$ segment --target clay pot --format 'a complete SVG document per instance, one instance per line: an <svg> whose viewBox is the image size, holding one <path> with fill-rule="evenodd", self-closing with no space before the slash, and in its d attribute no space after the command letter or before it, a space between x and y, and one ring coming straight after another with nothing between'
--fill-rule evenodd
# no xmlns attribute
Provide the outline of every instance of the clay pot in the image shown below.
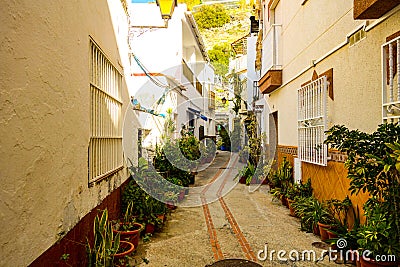
<svg viewBox="0 0 400 267"><path fill-rule="evenodd" d="M329 230L327 230L328 237L329 239L338 238L338 235L334 233Z"/></svg>
<svg viewBox="0 0 400 267"><path fill-rule="evenodd" d="M328 225L318 222L319 231L321 236L321 240L324 241L330 238L329 237L327 230L331 229L333 227L330 225Z"/></svg>
<svg viewBox="0 0 400 267"><path fill-rule="evenodd" d="M287 199L289 209L290 213L290 216L295 217L297 217L295 211L292 206L293 200L289 199Z"/></svg>
<svg viewBox="0 0 400 267"><path fill-rule="evenodd" d="M172 202L167 202L166 205L169 210L174 210L178 207Z"/></svg>
<svg viewBox="0 0 400 267"><path fill-rule="evenodd" d="M120 238L121 240L129 242L133 244L135 250L138 246L139 242L140 233L143 229L143 225L139 223L135 223L133 224L136 229L129 231L117 230L113 229L114 234L115 233L119 233L120 234ZM121 225L127 223L118 223Z"/></svg>
<svg viewBox="0 0 400 267"><path fill-rule="evenodd" d="M155 225L151 223L147 223L149 224L146 224L145 230L145 234L153 234L155 231Z"/></svg>
<svg viewBox="0 0 400 267"><path fill-rule="evenodd" d="M283 196L282 195L281 200L282 205L285 205L283 206L288 207L287 198Z"/></svg>
<svg viewBox="0 0 400 267"><path fill-rule="evenodd" d="M164 223L166 221L166 217L165 214L158 214L157 217L159 219Z"/></svg>
<svg viewBox="0 0 400 267"><path fill-rule="evenodd" d="M385 267L389 266L396 267L398 266L399 262L388 262L378 261L380 262L370 259L369 261L365 259L362 257L360 257L360 261L361 265L359 266L364 267Z"/></svg>
<svg viewBox="0 0 400 267"><path fill-rule="evenodd" d="M320 233L318 225L314 225L313 228L313 233L318 236L320 236Z"/></svg>
<svg viewBox="0 0 400 267"><path fill-rule="evenodd" d="M114 257L114 262L116 266L126 266L125 256L127 256L131 254L136 248L133 244L127 241L122 241L121 239L119 247L121 248L118 250L122 252L120 252L115 254Z"/></svg>

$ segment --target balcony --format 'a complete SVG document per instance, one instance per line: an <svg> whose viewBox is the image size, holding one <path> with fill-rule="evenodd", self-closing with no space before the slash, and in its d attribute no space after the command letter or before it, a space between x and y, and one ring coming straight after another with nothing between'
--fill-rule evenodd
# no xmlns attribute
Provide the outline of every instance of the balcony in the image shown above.
<svg viewBox="0 0 400 267"><path fill-rule="evenodd" d="M354 11L353 15L354 19L377 19L379 18L391 10L399 4L399 0L354 0Z"/></svg>
<svg viewBox="0 0 400 267"><path fill-rule="evenodd" d="M262 94L269 94L271 93L282 85L282 70L274 70L270 69L258 82L260 90Z"/></svg>
<svg viewBox="0 0 400 267"><path fill-rule="evenodd" d="M282 85L282 73L280 41L281 25L271 25L271 26L264 39L262 45L262 77L258 83L260 90L263 94L267 94L271 93Z"/></svg>
<svg viewBox="0 0 400 267"><path fill-rule="evenodd" d="M235 70L236 73L243 73L247 71L247 55L239 55L234 59L230 60L229 65L229 70Z"/></svg>

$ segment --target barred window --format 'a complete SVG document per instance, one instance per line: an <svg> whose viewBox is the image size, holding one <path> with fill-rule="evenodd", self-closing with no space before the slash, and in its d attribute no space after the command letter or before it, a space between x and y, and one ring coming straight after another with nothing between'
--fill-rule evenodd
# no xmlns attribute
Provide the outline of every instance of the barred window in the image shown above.
<svg viewBox="0 0 400 267"><path fill-rule="evenodd" d="M89 184L93 183L114 174L123 168L122 133L122 102L121 98L122 84L122 76L119 71L115 68L95 42L90 39L90 129L89 158Z"/></svg>
<svg viewBox="0 0 400 267"><path fill-rule="evenodd" d="M301 161L315 164L325 166L327 165L327 145L323 144L325 137L325 133L327 125L327 96L328 82L326 76L323 76L318 79L298 89L298 156Z"/></svg>

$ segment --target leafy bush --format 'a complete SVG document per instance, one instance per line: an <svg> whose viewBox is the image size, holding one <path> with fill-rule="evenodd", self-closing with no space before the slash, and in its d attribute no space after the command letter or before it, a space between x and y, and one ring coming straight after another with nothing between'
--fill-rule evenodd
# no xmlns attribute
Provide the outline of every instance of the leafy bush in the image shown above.
<svg viewBox="0 0 400 267"><path fill-rule="evenodd" d="M215 73L220 76L223 77L228 73L229 67L229 61L231 52L231 48L229 44L227 43L221 43L223 44L218 44L214 45L212 49L208 50L208 53L210 60L211 63L215 69Z"/></svg>
<svg viewBox="0 0 400 267"><path fill-rule="evenodd" d="M200 29L208 29L213 28L220 27L224 25L229 22L230 22L230 17L223 6L218 4L215 5L205 5L199 8L199 12L198 10L195 14L194 12L194 17Z"/></svg>
<svg viewBox="0 0 400 267"><path fill-rule="evenodd" d="M325 204L318 201L315 197L311 196L312 197L296 197L293 201L292 206L295 211L296 215L300 216L301 224L301 230L309 232L312 232L313 228L317 227L317 222L330 224L329 223L333 222L333 217L329 212Z"/></svg>
<svg viewBox="0 0 400 267"><path fill-rule="evenodd" d="M345 163L350 181L350 189L351 194L358 194L360 191L369 193L370 197L364 206L366 219L366 223L360 230L360 238L358 242L364 250L369 250L373 252L373 255L388 255L393 254L400 256L400 184L400 123L395 124L381 124L376 131L370 134L362 132L358 130L349 130L346 126L337 125L328 130L326 143L331 145L331 147L347 154L348 158Z"/></svg>

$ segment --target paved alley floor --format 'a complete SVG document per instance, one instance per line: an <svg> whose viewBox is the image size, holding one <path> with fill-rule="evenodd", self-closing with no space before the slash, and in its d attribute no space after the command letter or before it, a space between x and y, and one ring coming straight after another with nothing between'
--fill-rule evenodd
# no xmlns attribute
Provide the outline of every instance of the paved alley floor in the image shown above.
<svg viewBox="0 0 400 267"><path fill-rule="evenodd" d="M209 265L219 260L235 258L251 260L263 266L339 266L325 257L323 261L315 262L322 254L322 250L313 246L312 242L320 242L319 238L310 233L301 232L299 219L289 216L289 210L278 202L272 201L272 197L268 192L268 186L262 186L253 192L250 191L248 186L240 184L234 179L238 171L243 165L237 162L237 155L229 152L219 152L212 164L196 176L195 187L204 186L197 190L192 190L182 204L187 206L201 199L201 205L194 207L179 207L171 213L161 233L156 233L149 242L141 242L135 257L137 266L177 266L199 267ZM305 256L306 260L292 261L289 257L301 259L301 255ZM144 263L140 258L145 258L148 263Z"/></svg>

